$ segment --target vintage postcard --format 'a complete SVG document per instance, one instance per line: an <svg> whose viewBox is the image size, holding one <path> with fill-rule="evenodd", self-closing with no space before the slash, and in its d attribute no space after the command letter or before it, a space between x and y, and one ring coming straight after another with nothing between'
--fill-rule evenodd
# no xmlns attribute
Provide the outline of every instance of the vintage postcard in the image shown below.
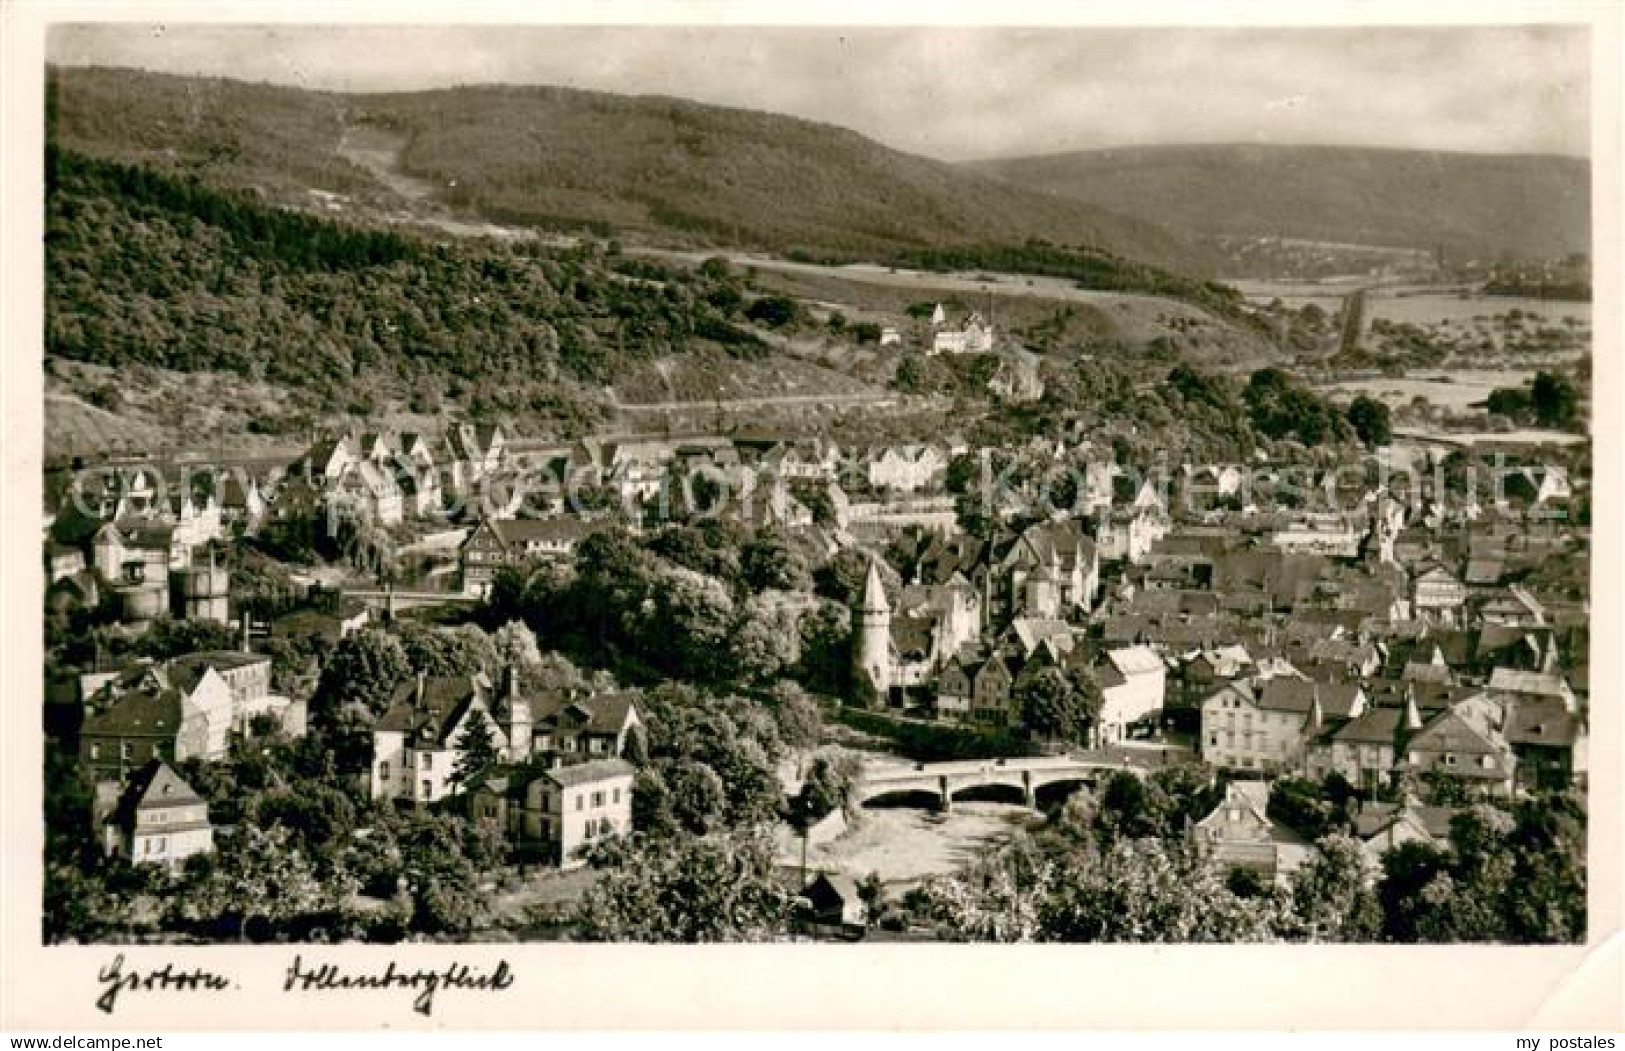
<svg viewBox="0 0 1625 1051"><path fill-rule="evenodd" d="M1151 25L1085 7L952 20L908 6L808 19L779 7L579 9L542 24L529 11L399 7L79 9L64 3L8 12L6 172L9 637L17 694L6 705L4 1016L9 1029L1217 1028L1617 1029L1621 1023L1618 636L1619 543L1619 9L1580 4L1336 15L1171 8Z"/></svg>

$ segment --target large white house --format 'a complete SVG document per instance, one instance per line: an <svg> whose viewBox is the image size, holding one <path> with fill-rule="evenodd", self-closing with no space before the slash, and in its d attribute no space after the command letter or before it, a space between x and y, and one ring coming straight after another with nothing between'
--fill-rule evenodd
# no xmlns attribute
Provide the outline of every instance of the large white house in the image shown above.
<svg viewBox="0 0 1625 1051"><path fill-rule="evenodd" d="M1100 744L1121 741L1126 736L1128 727L1162 708L1166 683L1166 666L1161 657L1148 645L1136 645L1108 651L1105 662L1097 673L1102 690L1102 707L1099 722Z"/></svg>

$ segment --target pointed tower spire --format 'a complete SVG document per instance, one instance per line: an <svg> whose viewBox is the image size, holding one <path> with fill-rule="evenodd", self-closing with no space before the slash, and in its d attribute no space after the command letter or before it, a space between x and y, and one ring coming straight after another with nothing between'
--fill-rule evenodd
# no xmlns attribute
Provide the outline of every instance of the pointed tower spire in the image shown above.
<svg viewBox="0 0 1625 1051"><path fill-rule="evenodd" d="M889 613L890 609L877 560L871 557L866 578L861 608L866 612L880 612Z"/></svg>
<svg viewBox="0 0 1625 1051"><path fill-rule="evenodd" d="M1417 702L1414 682L1407 686L1406 693L1403 725L1406 731L1414 733L1422 728L1422 722Z"/></svg>

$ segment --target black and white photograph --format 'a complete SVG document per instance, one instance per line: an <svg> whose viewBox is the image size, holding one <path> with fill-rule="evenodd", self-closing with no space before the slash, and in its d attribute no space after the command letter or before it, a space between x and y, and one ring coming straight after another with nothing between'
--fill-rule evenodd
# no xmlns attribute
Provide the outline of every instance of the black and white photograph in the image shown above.
<svg viewBox="0 0 1625 1051"><path fill-rule="evenodd" d="M276 952L290 988L332 984L298 961L341 945L421 950L573 943L766 943L808 953L981 944L1157 945L1376 946L1587 946L1618 933L1597 927L1593 772L1618 793L1618 707L1592 663L1594 446L1610 425L1592 375L1610 287L1594 296L1596 107L1594 25L1534 19L1463 25L924 26L56 21L45 27L40 150L6 162L43 170L41 342L10 347L11 367L41 371L37 585L10 596L37 624L39 665L38 761L6 778L40 780L39 896L23 902L44 949Z"/></svg>

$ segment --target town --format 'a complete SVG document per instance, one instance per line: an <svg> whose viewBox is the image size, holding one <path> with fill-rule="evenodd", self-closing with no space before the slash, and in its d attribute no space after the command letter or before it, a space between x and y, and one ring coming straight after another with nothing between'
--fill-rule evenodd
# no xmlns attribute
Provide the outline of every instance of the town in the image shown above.
<svg viewBox="0 0 1625 1051"><path fill-rule="evenodd" d="M781 828L790 846L739 840L778 907L756 904L764 931L903 937L942 925L942 878L885 883L876 873L808 870L805 853L890 805L951 814L957 799L988 799L1057 823L1110 829L1155 818L1165 839L1246 902L1315 881L1354 881L1344 906L1445 864L1461 835L1572 836L1587 772L1586 530L1570 515L1585 495L1564 464L1531 460L1464 482L1372 456L1342 472L1271 460L1165 469L1116 462L1110 447L1052 437L994 451L954 441L844 448L829 440L759 433L538 443L489 424L435 434L356 431L319 438L289 463L107 463L70 472L47 508L48 725L51 735L52 936L396 937L542 928L617 936L672 937L598 892L640 839ZM1534 940L1583 932L1583 893L1543 870L1541 916L1506 936ZM1384 921L1342 917L1351 930L1376 939Z"/></svg>
<svg viewBox="0 0 1625 1051"><path fill-rule="evenodd" d="M381 88L340 75L320 30L218 27L263 80L206 62L184 27L55 28L46 72L41 603L44 863L41 933L48 944L590 942L1585 943L1593 716L1590 645L1594 434L1590 125L1580 80L1496 90L1548 100L1553 119L1501 120L1458 142L1446 133L1469 122L1452 96L1432 135L1405 107L1442 82L1434 65L1382 80L1404 106L1355 133L1379 93L1346 92L1349 37L1264 34L1305 97L1359 104L1291 129L1192 125L1224 114L1171 98L1122 144L1073 121L1162 105L1142 87L1165 73L1165 37L1143 36L1137 75L1104 94L1085 85L1119 58L1113 32L966 37L1004 42L1013 65L960 62L951 77L888 54L868 64L849 35L801 29L763 51L816 103L793 113L676 97L684 83L656 78L629 94L598 78L443 83L401 64ZM827 74L788 61L822 54L854 84L883 70L938 103L908 126L861 121ZM1002 85L1072 78L1080 100L1051 119L1001 91L960 90L996 67ZM1530 43L1565 78L1590 54L1584 33L1555 29ZM534 43L526 69L596 50L535 27L500 34ZM661 53L714 77L708 55L731 37L667 39ZM1006 144L931 139L1043 124ZM324 44L291 81L282 50ZM1253 98L1237 109L1284 121L1292 108ZM425 30L418 44L449 62L461 55ZM1518 128L1579 129L1555 145Z"/></svg>

